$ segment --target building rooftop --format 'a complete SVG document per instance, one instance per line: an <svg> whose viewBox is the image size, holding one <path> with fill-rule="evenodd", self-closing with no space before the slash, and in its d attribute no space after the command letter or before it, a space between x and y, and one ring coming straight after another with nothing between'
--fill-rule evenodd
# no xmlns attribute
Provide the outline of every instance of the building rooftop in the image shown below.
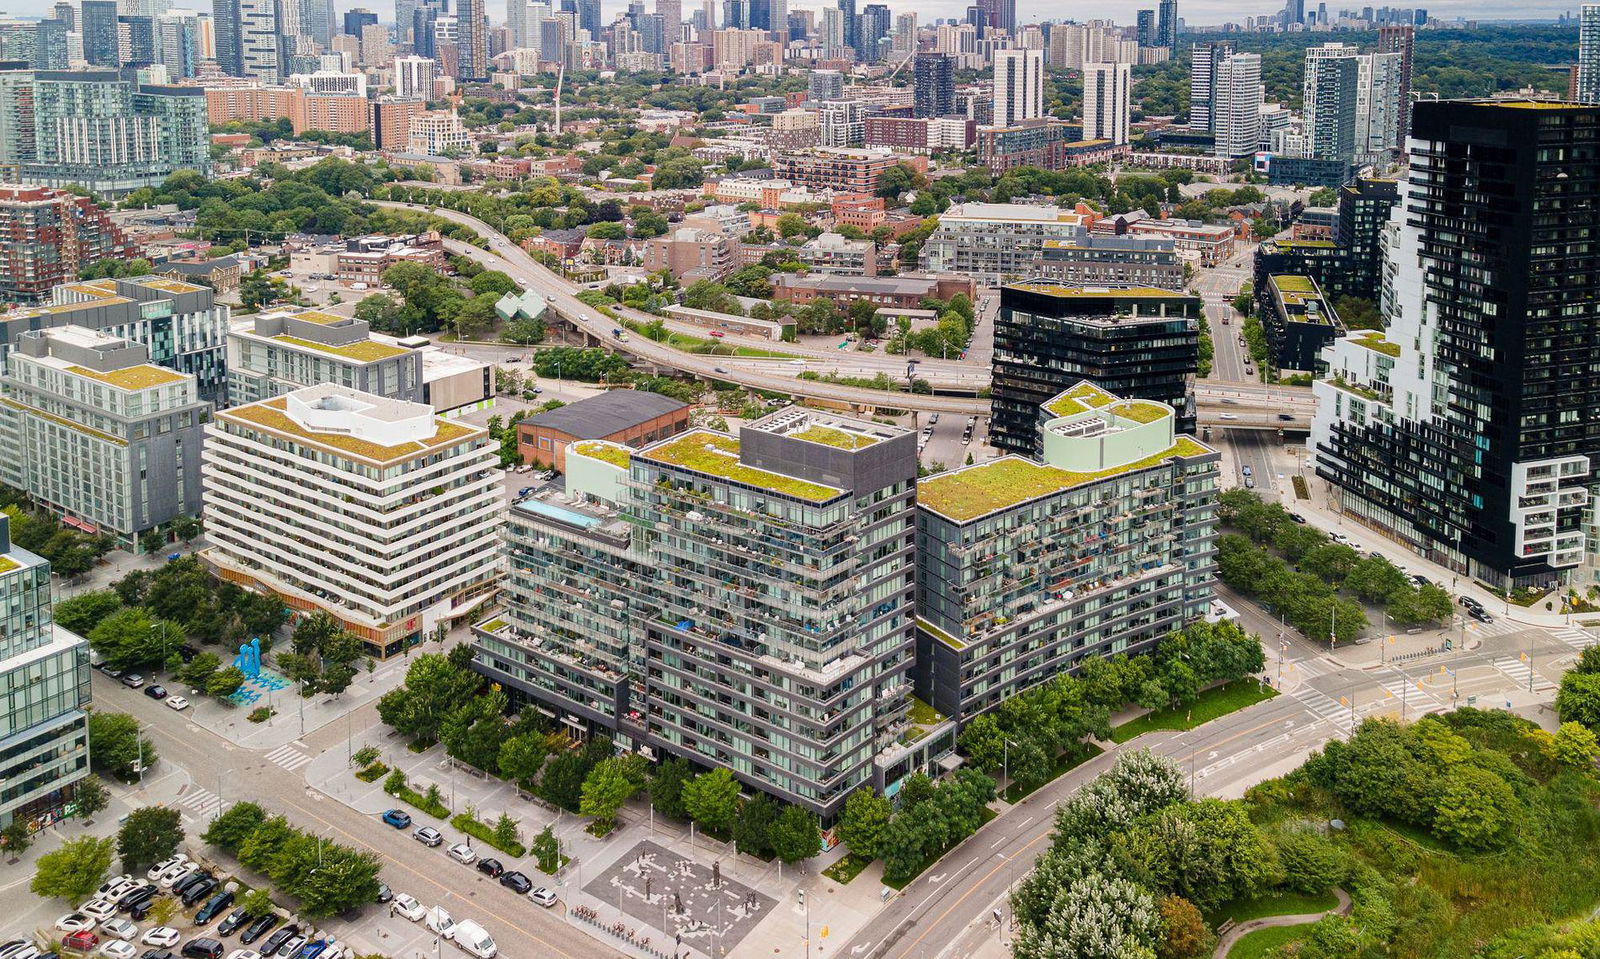
<svg viewBox="0 0 1600 959"><path fill-rule="evenodd" d="M1172 446L1160 452L1133 462L1094 472L1078 472L1040 464L1019 456L1013 455L920 480L918 484L918 505L958 523L966 522L1040 498L1060 493L1090 482L1154 467L1171 458L1204 455L1213 452L1188 436L1180 436Z"/></svg>
<svg viewBox="0 0 1600 959"><path fill-rule="evenodd" d="M526 418L521 423L558 431L579 439L601 439L640 425L658 417L684 409L688 404L657 393L633 390L613 390Z"/></svg>
<svg viewBox="0 0 1600 959"><path fill-rule="evenodd" d="M1071 209L1054 206L1044 206L1029 204L968 202L951 206L940 217L941 222L947 219L954 219L1081 224L1088 218Z"/></svg>
<svg viewBox="0 0 1600 959"><path fill-rule="evenodd" d="M374 465L387 466L426 454L438 448L487 434L485 429L439 418L424 404L386 399L326 383L300 390L288 395L216 412L217 419L266 431ZM329 413L328 420L340 419L339 431L325 430L303 424L288 412L292 401L297 408ZM377 428L364 430L358 420L366 420ZM397 427L392 433L384 427ZM372 438L361 438L364 431Z"/></svg>
<svg viewBox="0 0 1600 959"><path fill-rule="evenodd" d="M281 334L270 338L274 341L299 348L326 353L361 362L373 362L402 355L410 352L404 348L370 340L364 340L342 345L323 344L286 334Z"/></svg>
<svg viewBox="0 0 1600 959"><path fill-rule="evenodd" d="M1043 404L1044 409L1055 416L1062 417L1070 416L1109 405L1117 401L1116 397L1092 383L1082 382Z"/></svg>
<svg viewBox="0 0 1600 959"><path fill-rule="evenodd" d="M1192 298L1192 293L1149 287L1132 287L1120 288L1097 286L1072 286L1046 281L1025 281L1011 284L1007 288L1065 298L1079 298L1096 297L1115 298L1134 297L1184 299Z"/></svg>
<svg viewBox="0 0 1600 959"><path fill-rule="evenodd" d="M1398 358L1402 352L1399 344L1388 342L1382 333L1377 331L1364 331L1351 336L1351 341L1360 346L1390 357Z"/></svg>
<svg viewBox="0 0 1600 959"><path fill-rule="evenodd" d="M151 364L143 364L116 370L103 372L76 365L67 367L68 372L93 379L126 391L133 391L165 385L184 382L185 378L182 374Z"/></svg>
<svg viewBox="0 0 1600 959"><path fill-rule="evenodd" d="M604 462L624 470L629 468L632 454L629 448L620 444L599 440L585 440L574 443L571 449L581 455Z"/></svg>
<svg viewBox="0 0 1600 959"><path fill-rule="evenodd" d="M697 429L638 451L634 455L641 459L681 468L784 495L820 503L845 495L843 490L745 465L739 458L740 442L734 437L701 429Z"/></svg>

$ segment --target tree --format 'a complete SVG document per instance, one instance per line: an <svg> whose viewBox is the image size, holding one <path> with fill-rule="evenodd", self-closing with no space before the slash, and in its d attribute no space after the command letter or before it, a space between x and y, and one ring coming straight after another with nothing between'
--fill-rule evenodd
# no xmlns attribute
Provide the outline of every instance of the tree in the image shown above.
<svg viewBox="0 0 1600 959"><path fill-rule="evenodd" d="M1191 959L1210 954L1214 937L1197 907L1183 898L1175 896L1165 896L1158 905L1163 934L1155 946L1158 959Z"/></svg>
<svg viewBox="0 0 1600 959"><path fill-rule="evenodd" d="M583 785L590 767L579 753L567 752L556 756L545 769L538 786L539 792L545 799L567 810L576 812L580 809Z"/></svg>
<svg viewBox="0 0 1600 959"><path fill-rule="evenodd" d="M113 669L125 670L162 663L165 658L168 640L162 628L173 630L176 635L182 635L181 629L169 623L157 624L143 607L127 607L111 613L103 618L90 633L88 637L91 648L100 656L102 663Z"/></svg>
<svg viewBox="0 0 1600 959"><path fill-rule="evenodd" d="M197 538L203 530L202 520L188 515L181 515L171 520L170 527L174 535L181 541L187 544Z"/></svg>
<svg viewBox="0 0 1600 959"><path fill-rule="evenodd" d="M76 787L73 800L76 805L78 815L87 820L109 806L110 793L98 777L90 775L79 781Z"/></svg>
<svg viewBox="0 0 1600 959"><path fill-rule="evenodd" d="M207 843L232 854L237 854L242 846L268 818L262 807L253 802L237 802L214 820L201 837Z"/></svg>
<svg viewBox="0 0 1600 959"><path fill-rule="evenodd" d="M681 757L672 757L662 762L657 768L649 789L652 804L658 813L672 819L684 819L688 816L683 803L683 792L685 785L694 777L693 769L687 760Z"/></svg>
<svg viewBox="0 0 1600 959"><path fill-rule="evenodd" d="M539 869L548 874L553 874L560 866L560 851L559 842L554 835L551 826L547 825L534 839L530 845L530 851L535 857Z"/></svg>
<svg viewBox="0 0 1600 959"><path fill-rule="evenodd" d="M258 888L250 891L242 896L239 901L240 907L244 909L247 916L254 917L260 917L272 914L276 907L269 892L263 888Z"/></svg>
<svg viewBox="0 0 1600 959"><path fill-rule="evenodd" d="M84 901L95 893L104 880L113 860L114 841L111 837L101 838L85 836L66 842L58 849L43 855L38 860L30 888L37 895L48 898L59 898L75 904Z"/></svg>
<svg viewBox="0 0 1600 959"><path fill-rule="evenodd" d="M623 804L643 786L646 773L645 760L636 753L626 756L614 756L601 760L589 770L581 785L580 814L593 817L598 831L607 832L612 828L617 813Z"/></svg>
<svg viewBox="0 0 1600 959"><path fill-rule="evenodd" d="M379 718L402 734L425 740L437 740L444 721L456 712L459 706L472 700L483 682L480 675L452 662L445 654L421 654L408 668L405 684L380 698L378 706Z"/></svg>
<svg viewBox="0 0 1600 959"><path fill-rule="evenodd" d="M500 773L525 789L531 788L548 755L548 747L544 736L533 732L515 734L502 742L498 756L498 765Z"/></svg>
<svg viewBox="0 0 1600 959"><path fill-rule="evenodd" d="M161 861L170 858L185 837L179 813L175 808L161 807L142 807L129 814L120 827L117 838L117 851L125 870L135 872Z"/></svg>
<svg viewBox="0 0 1600 959"><path fill-rule="evenodd" d="M786 805L772 825L770 831L771 850L784 862L790 864L819 855L821 838L817 817L806 809L795 805Z"/></svg>
<svg viewBox="0 0 1600 959"><path fill-rule="evenodd" d="M25 822L17 818L13 818L12 822L0 829L0 848L7 850L10 855L19 856L31 846L33 841L32 836Z"/></svg>
<svg viewBox="0 0 1600 959"><path fill-rule="evenodd" d="M839 837L855 855L871 859L878 858L880 837L892 818L894 804L888 799L878 795L871 786L856 790L847 797L836 830ZM990 715L986 713L980 719Z"/></svg>
<svg viewBox="0 0 1600 959"><path fill-rule="evenodd" d="M509 847L518 842L520 834L517 821L510 818L507 813L502 812L498 818L493 828L493 834L498 845L502 847Z"/></svg>
<svg viewBox="0 0 1600 959"><path fill-rule="evenodd" d="M763 858L768 856L773 850L771 831L778 813L774 802L764 794L759 794L741 804L738 817L733 826L733 836L736 847L740 853Z"/></svg>
<svg viewBox="0 0 1600 959"><path fill-rule="evenodd" d="M1460 765L1451 769L1444 778L1434 805L1432 827L1434 834L1459 847L1476 850L1498 848L1509 839L1513 827L1522 817L1522 805L1506 781L1494 773L1472 766Z"/></svg>
<svg viewBox="0 0 1600 959"><path fill-rule="evenodd" d="M137 776L136 763L148 768L156 762L157 755L154 745L147 737L140 736L138 722L129 714L92 711L89 715L88 729L91 761L94 768L128 782Z"/></svg>
<svg viewBox="0 0 1600 959"><path fill-rule="evenodd" d="M1094 873L1060 888L1044 921L1039 924L1021 924L1016 935L1013 955L1018 959L1127 959L1154 948L1161 928L1161 919L1154 898L1138 885L1125 879Z"/></svg>
<svg viewBox="0 0 1600 959"><path fill-rule="evenodd" d="M517 283L507 274L498 270L485 270L472 278L468 285L476 297L487 297L494 299L509 292L515 292L518 288Z"/></svg>
<svg viewBox="0 0 1600 959"><path fill-rule="evenodd" d="M384 332L406 332L404 307L391 296L383 293L376 293L365 297L355 305L353 316L368 323L372 329Z"/></svg>
<svg viewBox="0 0 1600 959"><path fill-rule="evenodd" d="M1593 774L1595 761L1600 755L1600 742L1592 730L1578 722L1563 722L1550 740L1545 752L1551 759L1570 767Z"/></svg>
<svg viewBox="0 0 1600 959"><path fill-rule="evenodd" d="M206 681L205 690L208 695L218 698L224 698L231 695L239 689L245 682L245 676L238 667L230 666L217 672Z"/></svg>
<svg viewBox="0 0 1600 959"><path fill-rule="evenodd" d="M738 812L739 786L728 769L720 768L699 775L683 786L682 799L684 808L689 817L704 828L724 835L728 833Z"/></svg>
<svg viewBox="0 0 1600 959"><path fill-rule="evenodd" d="M120 609L123 604L117 593L112 590L99 590L59 600L54 607L54 617L57 624L81 636L87 636L106 618Z"/></svg>
<svg viewBox="0 0 1600 959"><path fill-rule="evenodd" d="M774 223L779 234L783 239L787 240L793 237L807 233L810 227L806 220L798 214L790 212L781 214Z"/></svg>
<svg viewBox="0 0 1600 959"><path fill-rule="evenodd" d="M201 651L175 673L176 679L193 688L204 689L221 668L221 660L216 654L208 651Z"/></svg>
<svg viewBox="0 0 1600 959"><path fill-rule="evenodd" d="M1600 673L1570 671L1563 675L1555 702L1557 714L1563 724L1576 722L1592 730L1600 730Z"/></svg>

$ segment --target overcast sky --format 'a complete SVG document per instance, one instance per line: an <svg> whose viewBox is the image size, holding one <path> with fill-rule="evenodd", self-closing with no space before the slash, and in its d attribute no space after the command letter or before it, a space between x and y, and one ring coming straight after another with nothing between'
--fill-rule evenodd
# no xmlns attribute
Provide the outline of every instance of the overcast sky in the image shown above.
<svg viewBox="0 0 1600 959"><path fill-rule="evenodd" d="M1156 0L1098 0L1084 5L1019 0L1018 18L1026 23L1069 16L1079 20L1102 18L1131 25L1136 9L1156 7ZM1228 2L1224 0L1179 0L1180 16L1190 24L1207 25L1271 14L1282 8L1282 3L1271 0ZM1505 18L1511 11L1505 3L1492 0L1421 0L1413 5L1425 7L1433 17ZM915 4L891 1L889 5L896 13L915 8L924 24L941 17L962 17L970 0L919 0ZM1575 5L1545 0L1525 0L1514 7L1517 18L1553 18L1564 11L1576 9ZM55 0L0 0L0 11L13 16L48 16ZM362 6L375 11L386 21L393 20L393 0L334 0L338 11ZM504 21L505 0L485 0L491 19L497 23ZM602 0L606 20L626 9L626 0ZM1371 0L1329 1L1329 10L1358 9ZM209 11L212 0L174 0L174 5ZM790 9L817 8L823 3L791 0ZM703 0L684 0L685 16ZM1370 5L1406 6L1404 2L1380 0ZM1307 8L1314 8L1317 0L1307 0ZM870 0L857 0L858 9Z"/></svg>

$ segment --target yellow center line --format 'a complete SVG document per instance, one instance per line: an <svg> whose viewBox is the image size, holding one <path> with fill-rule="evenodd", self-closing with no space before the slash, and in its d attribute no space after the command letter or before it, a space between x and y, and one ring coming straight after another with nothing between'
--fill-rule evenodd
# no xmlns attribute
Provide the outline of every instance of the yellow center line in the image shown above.
<svg viewBox="0 0 1600 959"><path fill-rule="evenodd" d="M398 867L437 889L446 897L453 895L465 901L466 897L446 885L406 864L388 856L380 849L321 816L310 808L284 796L283 801L294 808L346 837L354 843L370 850L380 856L388 863ZM485 903L471 901L469 904L482 909L498 920L518 930L538 944L550 950L551 954L576 959L574 955L549 942L514 919L507 917Z"/></svg>

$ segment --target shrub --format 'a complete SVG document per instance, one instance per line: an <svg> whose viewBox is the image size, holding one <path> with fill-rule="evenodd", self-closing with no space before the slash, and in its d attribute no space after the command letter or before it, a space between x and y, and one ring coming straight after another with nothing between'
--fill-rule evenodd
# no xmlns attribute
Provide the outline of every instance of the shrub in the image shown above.
<svg viewBox="0 0 1600 959"><path fill-rule="evenodd" d="M358 779L364 782L370 783L375 781L389 772L389 767L385 764L381 762L376 762L360 770L355 774Z"/></svg>
<svg viewBox="0 0 1600 959"><path fill-rule="evenodd" d="M259 724L264 722L276 713L272 707L262 706L254 709L246 717L249 722Z"/></svg>
<svg viewBox="0 0 1600 959"><path fill-rule="evenodd" d="M526 849L520 842L512 841L505 844L494 828L480 821L468 812L463 812L450 819L450 824L457 829L490 846L514 858L522 858L526 853Z"/></svg>

